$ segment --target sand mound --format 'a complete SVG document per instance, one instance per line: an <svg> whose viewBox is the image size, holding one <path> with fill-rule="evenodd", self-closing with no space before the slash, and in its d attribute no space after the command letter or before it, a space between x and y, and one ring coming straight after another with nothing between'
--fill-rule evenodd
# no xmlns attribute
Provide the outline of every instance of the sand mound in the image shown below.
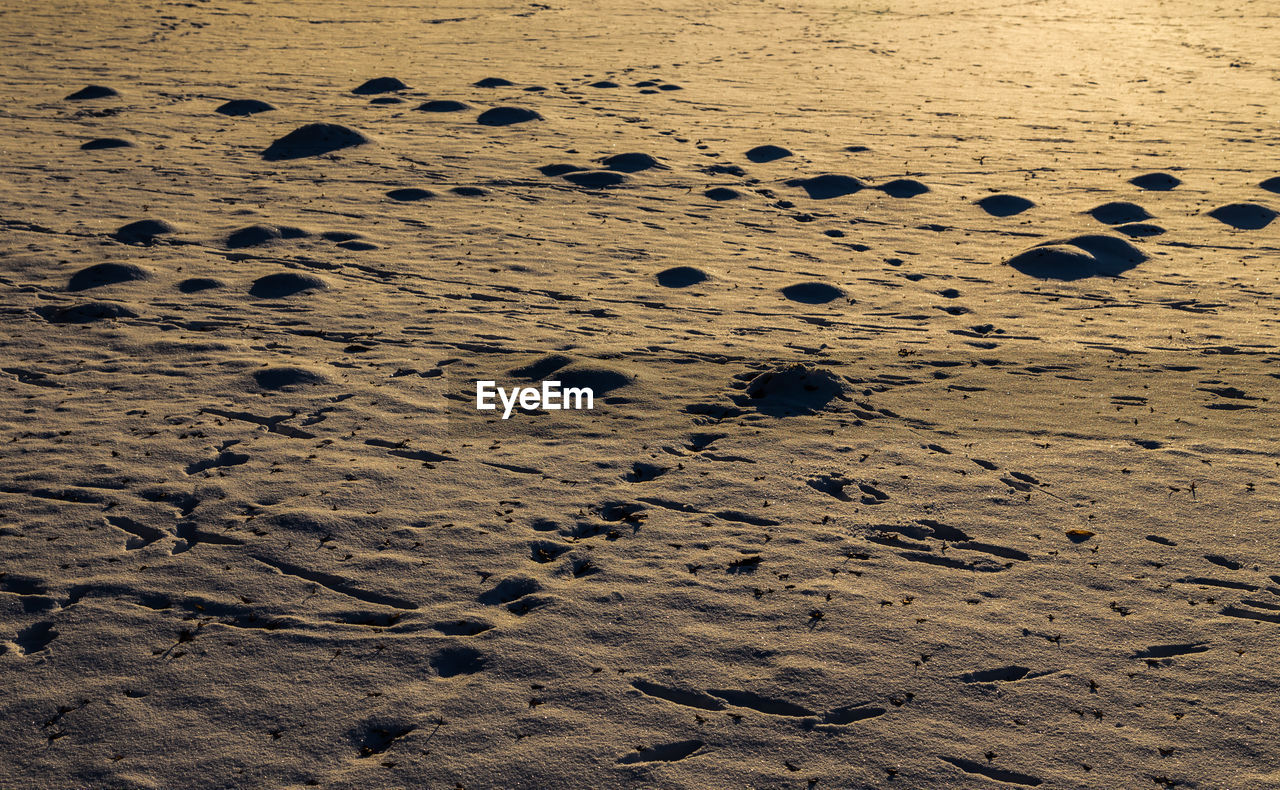
<svg viewBox="0 0 1280 790"><path fill-rule="evenodd" d="M790 150L776 145L767 144L755 147L747 151L745 155L748 160L755 163L765 163L792 156L793 154Z"/></svg>
<svg viewBox="0 0 1280 790"><path fill-rule="evenodd" d="M595 189L606 188L621 185L627 181L627 176L620 172L607 171L577 171L565 174L564 179L578 186Z"/></svg>
<svg viewBox="0 0 1280 790"><path fill-rule="evenodd" d="M1251 203L1234 203L1219 207L1207 212L1209 216L1236 229L1249 230L1254 230L1263 228L1270 224L1277 216L1277 212L1263 205Z"/></svg>
<svg viewBox="0 0 1280 790"><path fill-rule="evenodd" d="M288 160L321 155L346 148L371 143L370 139L362 133L348 127L337 124L325 123L311 123L303 126L278 139L262 152L262 157L269 161Z"/></svg>
<svg viewBox="0 0 1280 790"><path fill-rule="evenodd" d="M114 89L106 86L96 85L89 85L64 97L64 100L71 101L78 101L118 97L120 94Z"/></svg>
<svg viewBox="0 0 1280 790"><path fill-rule="evenodd" d="M1132 238L1146 238L1164 234L1167 231L1162 227L1148 223L1130 223L1113 228L1118 232L1122 233Z"/></svg>
<svg viewBox="0 0 1280 790"><path fill-rule="evenodd" d="M1156 172L1138 176L1129 180L1130 183L1142 189L1152 191L1166 191L1171 190L1181 184L1181 180L1170 174L1162 172Z"/></svg>
<svg viewBox="0 0 1280 790"><path fill-rule="evenodd" d="M588 87L603 89L611 89L621 87L618 83L608 80L601 80L593 83L589 83Z"/></svg>
<svg viewBox="0 0 1280 790"><path fill-rule="evenodd" d="M788 286L781 289L782 294L789 300L811 305L824 304L846 296L846 292L840 288L826 283L816 282L805 282Z"/></svg>
<svg viewBox="0 0 1280 790"><path fill-rule="evenodd" d="M1268 191L1276 193L1280 193L1280 176L1270 178L1260 182L1259 187Z"/></svg>
<svg viewBox="0 0 1280 790"><path fill-rule="evenodd" d="M329 231L325 231L320 234L321 238L329 241L338 242L342 242L364 238L362 234L352 231L333 230Z"/></svg>
<svg viewBox="0 0 1280 790"><path fill-rule="evenodd" d="M564 388L575 387L590 387L596 396L634 383L634 376L586 361L578 361L568 355L552 353L544 356L528 364L508 371L509 375L534 381L544 380L559 381Z"/></svg>
<svg viewBox="0 0 1280 790"><path fill-rule="evenodd" d="M897 179L879 186L878 189L895 198L910 198L930 192L930 188L921 182L911 179Z"/></svg>
<svg viewBox="0 0 1280 790"><path fill-rule="evenodd" d="M833 400L847 400L852 387L844 378L829 370L796 363L758 374L745 384L745 394L733 396L733 400L740 406L751 406L762 412L779 416L813 413L828 407Z"/></svg>
<svg viewBox="0 0 1280 790"><path fill-rule="evenodd" d="M691 286L709 279L708 275L698 268L686 266L680 266L667 269L657 274L656 279L660 285L670 288L683 288Z"/></svg>
<svg viewBox="0 0 1280 790"><path fill-rule="evenodd" d="M162 236L176 233L178 229L168 221L157 219L146 219L129 223L118 228L111 236L118 241L131 244L152 245Z"/></svg>
<svg viewBox="0 0 1280 790"><path fill-rule="evenodd" d="M386 193L387 197L400 202L411 202L429 199L435 197L435 193L425 189L419 188L401 188L391 190Z"/></svg>
<svg viewBox="0 0 1280 790"><path fill-rule="evenodd" d="M215 112L228 116L239 117L248 116L263 112L273 111L277 108L266 102L255 99L237 99L228 101L216 108Z"/></svg>
<svg viewBox="0 0 1280 790"><path fill-rule="evenodd" d="M511 86L515 84L505 78L495 77L487 77L473 83L474 87L489 88L493 88Z"/></svg>
<svg viewBox="0 0 1280 790"><path fill-rule="evenodd" d="M80 291L98 287L127 282L146 280L151 277L150 272L134 264L108 262L94 265L80 270L70 277L67 288L68 291Z"/></svg>
<svg viewBox="0 0 1280 790"><path fill-rule="evenodd" d="M1153 216L1142 207L1133 203L1121 201L1116 201L1103 204L1085 212L1101 223L1111 225L1139 222Z"/></svg>
<svg viewBox="0 0 1280 790"><path fill-rule="evenodd" d="M865 188L865 183L854 177L835 174L826 174L806 179L794 179L786 181L786 185L804 189L810 198L820 200L831 199L855 193Z"/></svg>
<svg viewBox="0 0 1280 790"><path fill-rule="evenodd" d="M547 176L560 176L568 173L585 171L587 168L567 163L556 163L542 166L538 168L539 172Z"/></svg>
<svg viewBox="0 0 1280 790"><path fill-rule="evenodd" d="M712 200L719 201L725 201L737 199L741 197L741 193L731 188L723 187L715 187L704 192L704 196Z"/></svg>
<svg viewBox="0 0 1280 790"><path fill-rule="evenodd" d="M44 306L34 309L37 313L51 323L79 324L121 318L136 318L137 314L125 306L110 302L89 302L76 305L63 307L51 306Z"/></svg>
<svg viewBox="0 0 1280 790"><path fill-rule="evenodd" d="M85 142L80 146L81 150L102 150L135 147L133 142L123 138L113 138L98 138Z"/></svg>
<svg viewBox="0 0 1280 790"><path fill-rule="evenodd" d="M183 293L195 293L210 290L223 288L226 284L220 280L212 278L197 277L185 279L177 284L178 290Z"/></svg>
<svg viewBox="0 0 1280 790"><path fill-rule="evenodd" d="M661 164L657 159L650 155L643 153L632 152L609 156L600 160L606 169L627 173L633 173L651 169L668 169L666 165Z"/></svg>
<svg viewBox="0 0 1280 790"><path fill-rule="evenodd" d="M1083 235L1066 240L1043 242L1009 259L1005 262L1021 273L1044 279L1074 280L1097 276L1117 276L1146 260L1148 256L1124 239L1105 235Z"/></svg>
<svg viewBox="0 0 1280 790"><path fill-rule="evenodd" d="M282 298L310 290L323 290L328 288L327 283L320 278L309 274L293 272L282 272L265 276L256 279L248 292L253 296L263 298Z"/></svg>
<svg viewBox="0 0 1280 790"><path fill-rule="evenodd" d="M310 369L293 366L274 366L261 369L253 372L252 377L259 388L267 390L278 390L305 385L310 385L327 383L327 378L322 374Z"/></svg>
<svg viewBox="0 0 1280 790"><path fill-rule="evenodd" d="M471 186L457 186L448 190L453 194L466 197L482 197L489 193L482 188Z"/></svg>
<svg viewBox="0 0 1280 790"><path fill-rule="evenodd" d="M543 379L555 371L565 367L574 361L572 357L562 354L553 353L544 356L526 365L508 370L508 373L513 376L535 380Z"/></svg>
<svg viewBox="0 0 1280 790"><path fill-rule="evenodd" d="M997 217L1003 217L1012 216L1023 212L1037 205L1030 200L1019 196L1004 194L997 194L985 197L975 201L975 204L988 214Z"/></svg>
<svg viewBox="0 0 1280 790"><path fill-rule="evenodd" d="M399 79L392 77L380 77L370 79L353 89L351 93L359 95L369 95L399 91L408 89L408 86Z"/></svg>
<svg viewBox="0 0 1280 790"><path fill-rule="evenodd" d="M589 363L574 363L557 371L554 378L561 382L562 388L591 388L596 396L627 386L634 383L634 376L608 368Z"/></svg>
<svg viewBox="0 0 1280 790"><path fill-rule="evenodd" d="M477 119L477 123L488 126L505 126L538 120L542 120L542 116L535 111L525 108L504 106L489 109L479 115Z"/></svg>
<svg viewBox="0 0 1280 790"><path fill-rule="evenodd" d="M279 240L301 238L309 235L306 231L296 227L255 224L238 229L229 234L226 240L226 246L235 249L265 245Z"/></svg>
<svg viewBox="0 0 1280 790"><path fill-rule="evenodd" d="M454 100L431 100L423 103L415 108L417 111L439 113L450 112L455 112L470 109L470 105Z"/></svg>

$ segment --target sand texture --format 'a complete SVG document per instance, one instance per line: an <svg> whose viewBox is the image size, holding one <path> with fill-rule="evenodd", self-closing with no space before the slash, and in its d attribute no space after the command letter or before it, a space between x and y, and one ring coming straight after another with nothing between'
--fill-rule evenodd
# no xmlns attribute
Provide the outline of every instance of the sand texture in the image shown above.
<svg viewBox="0 0 1280 790"><path fill-rule="evenodd" d="M1280 126L1280 21L1273 3L1139 0L616 3L90 2L17 0L0 14L0 788L817 788L1280 788L1280 415ZM508 420L474 409L475 381L594 387L595 410L517 412Z"/></svg>

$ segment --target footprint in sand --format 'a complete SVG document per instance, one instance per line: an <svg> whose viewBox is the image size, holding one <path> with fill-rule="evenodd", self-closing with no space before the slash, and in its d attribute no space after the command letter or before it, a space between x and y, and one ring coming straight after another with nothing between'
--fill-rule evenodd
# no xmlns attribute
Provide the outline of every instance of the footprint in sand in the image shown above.
<svg viewBox="0 0 1280 790"><path fill-rule="evenodd" d="M261 369L252 373L252 378L258 387L265 390L281 390L294 388L299 386L321 384L327 383L328 379L323 374L310 369L294 366L274 366Z"/></svg>
<svg viewBox="0 0 1280 790"><path fill-rule="evenodd" d="M89 302L81 304L68 306L54 306L48 305L35 308L35 312L51 323L66 324L82 324L121 318L138 318L137 313L122 305L110 302Z"/></svg>

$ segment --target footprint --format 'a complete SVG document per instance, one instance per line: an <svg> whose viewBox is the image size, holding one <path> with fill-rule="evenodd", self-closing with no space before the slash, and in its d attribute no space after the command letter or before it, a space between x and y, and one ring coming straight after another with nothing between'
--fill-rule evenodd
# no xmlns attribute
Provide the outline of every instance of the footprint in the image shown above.
<svg viewBox="0 0 1280 790"><path fill-rule="evenodd" d="M438 676L446 678L469 674L474 674L483 670L488 662L484 654L474 648L463 646L453 646L444 648L431 656L428 660L429 665L435 670Z"/></svg>
<svg viewBox="0 0 1280 790"><path fill-rule="evenodd" d="M700 740L687 740L672 743L657 745L650 747L640 747L634 752L618 759L618 763L631 764L647 762L673 762L685 759L692 756L706 744Z"/></svg>

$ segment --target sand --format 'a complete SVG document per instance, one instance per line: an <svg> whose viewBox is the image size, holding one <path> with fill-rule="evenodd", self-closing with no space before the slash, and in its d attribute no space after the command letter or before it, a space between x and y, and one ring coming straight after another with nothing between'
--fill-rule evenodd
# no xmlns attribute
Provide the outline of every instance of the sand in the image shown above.
<svg viewBox="0 0 1280 790"><path fill-rule="evenodd" d="M411 5L343 2L53 3L0 8L0 292L0 788L1263 788L1280 786L1276 663L1280 657L1278 253L1277 19L1267 3L895 0L797 5L726 2ZM474 409L476 381L593 387L595 409L502 413Z"/></svg>

